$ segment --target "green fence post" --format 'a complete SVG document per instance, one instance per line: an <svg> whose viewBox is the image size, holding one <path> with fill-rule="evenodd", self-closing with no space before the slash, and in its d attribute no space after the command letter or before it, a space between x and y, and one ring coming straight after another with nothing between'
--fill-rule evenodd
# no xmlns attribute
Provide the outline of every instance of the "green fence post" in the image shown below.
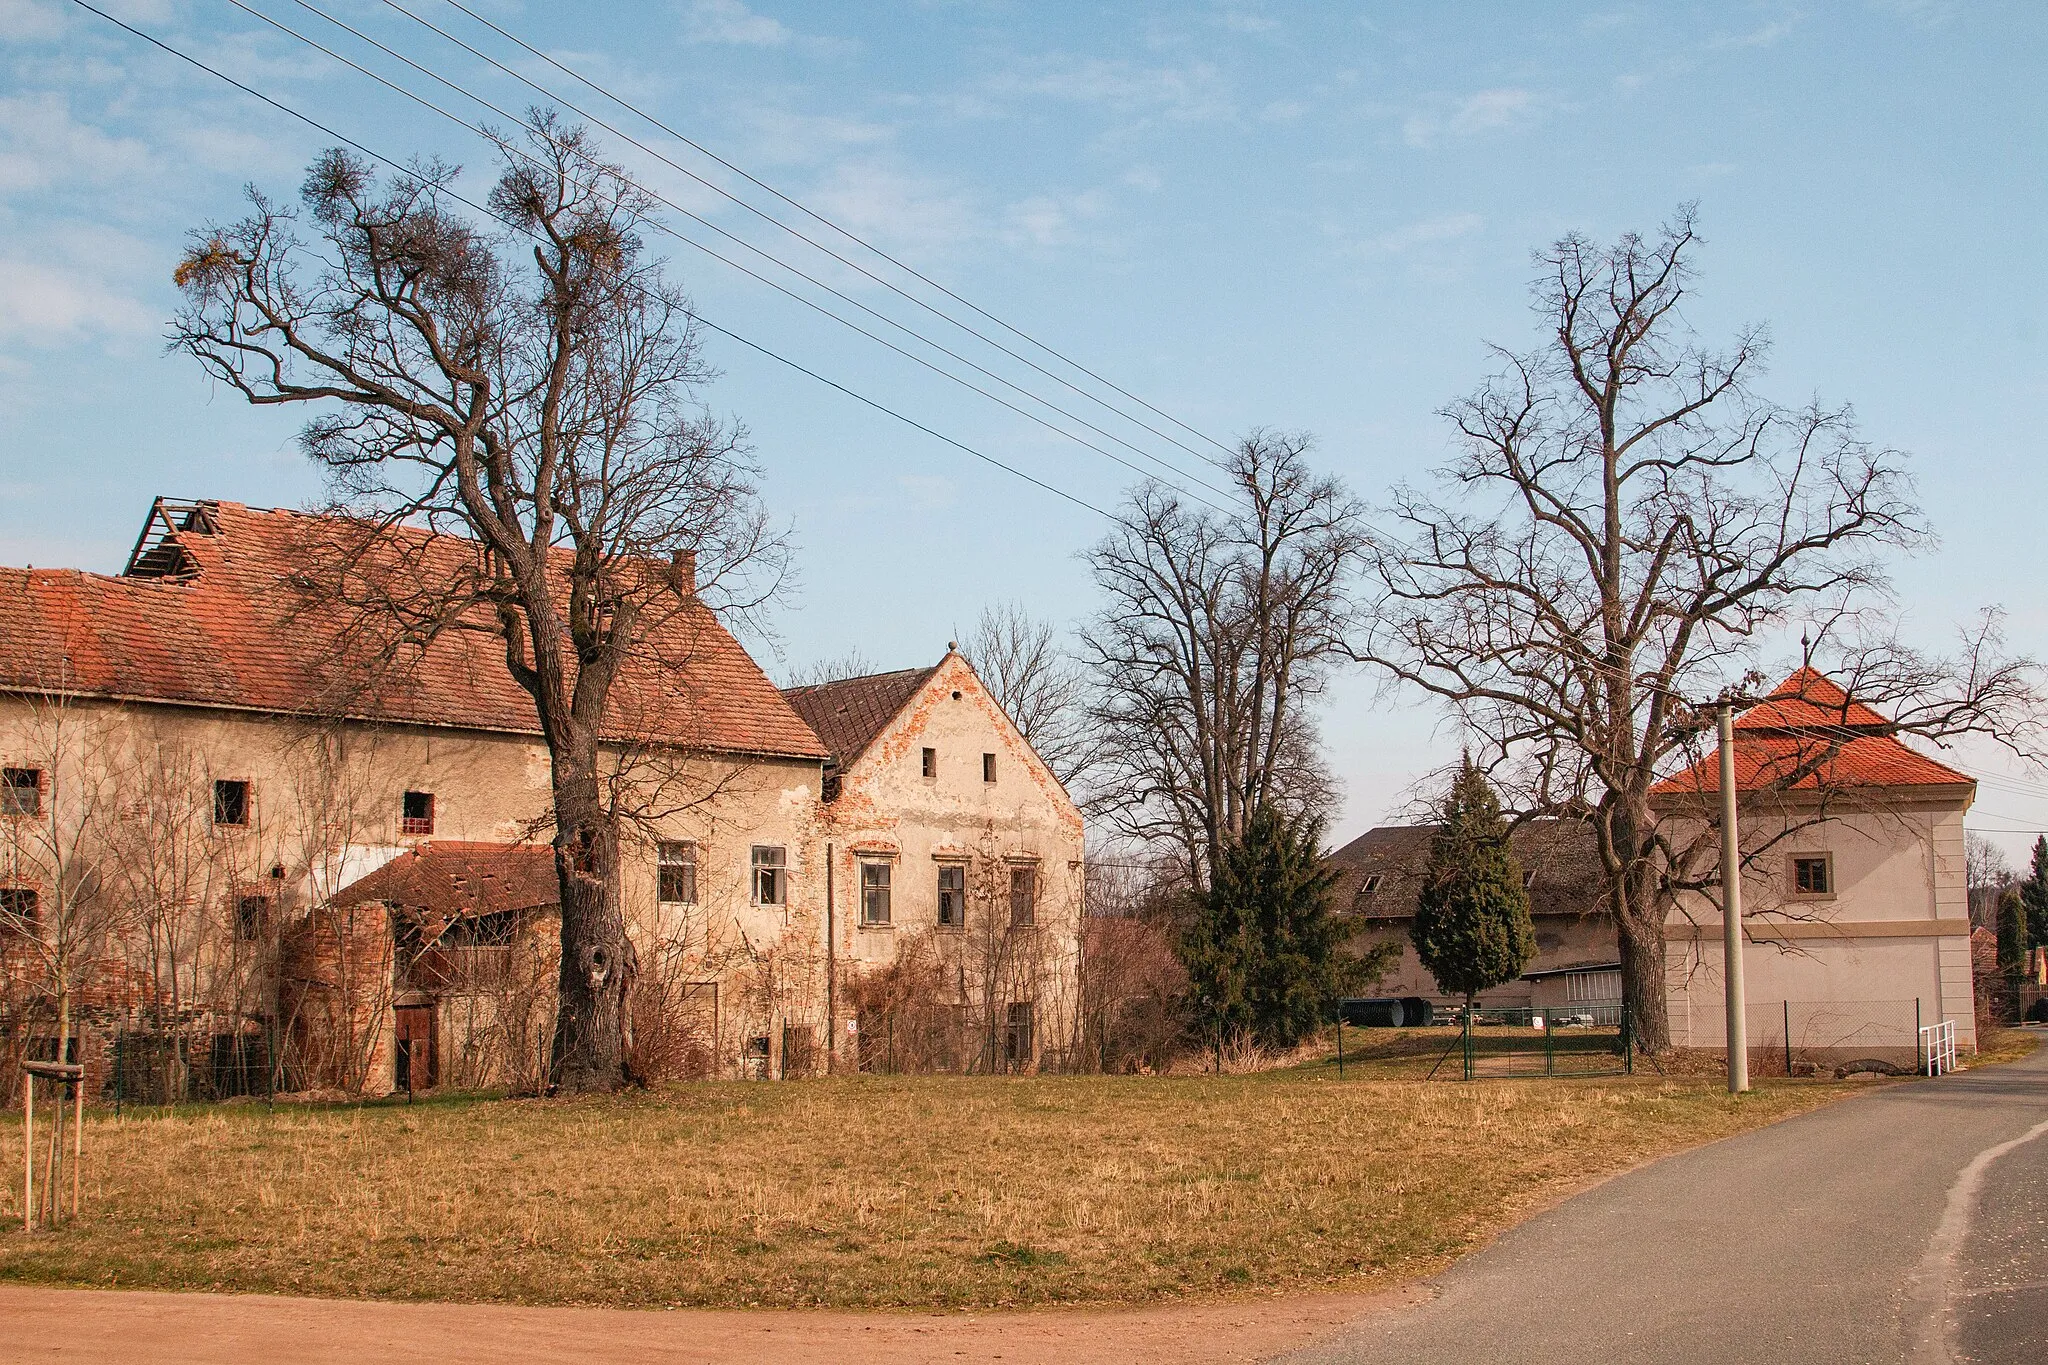
<svg viewBox="0 0 2048 1365"><path fill-rule="evenodd" d="M1554 1053L1552 1033L1552 1011L1546 1009L1544 1019L1545 1076L1554 1075Z"/></svg>
<svg viewBox="0 0 2048 1365"><path fill-rule="evenodd" d="M1336 1025L1337 1039L1337 1057L1340 1080L1344 1079L1345 1071L1345 1059L1343 1043L1343 1029L1344 1025L1342 1004L1340 1000Z"/></svg>
<svg viewBox="0 0 2048 1365"><path fill-rule="evenodd" d="M1463 1078L1468 1081L1474 1078L1474 1068L1473 1012L1468 1002L1463 1014L1462 1026Z"/></svg>
<svg viewBox="0 0 2048 1365"><path fill-rule="evenodd" d="M1628 1005L1624 1000L1621 1012L1621 1039L1624 1058L1624 1074L1633 1075L1633 1048L1632 1015Z"/></svg>
<svg viewBox="0 0 2048 1365"><path fill-rule="evenodd" d="M1790 1029L1789 1000L1785 1000L1783 1004L1784 1049L1787 1078L1792 1075L1793 1059L1793 1052Z"/></svg>

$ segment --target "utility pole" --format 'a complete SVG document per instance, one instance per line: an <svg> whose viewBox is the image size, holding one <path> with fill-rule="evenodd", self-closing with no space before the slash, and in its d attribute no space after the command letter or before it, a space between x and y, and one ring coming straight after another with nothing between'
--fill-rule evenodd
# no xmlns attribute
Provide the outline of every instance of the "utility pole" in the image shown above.
<svg viewBox="0 0 2048 1365"><path fill-rule="evenodd" d="M1743 949L1740 848L1737 809L1735 742L1732 705L1724 700L1718 710L1722 850L1721 869L1724 931L1724 967L1728 1091L1735 1095L1749 1090L1746 1030L1746 998L1743 971Z"/></svg>

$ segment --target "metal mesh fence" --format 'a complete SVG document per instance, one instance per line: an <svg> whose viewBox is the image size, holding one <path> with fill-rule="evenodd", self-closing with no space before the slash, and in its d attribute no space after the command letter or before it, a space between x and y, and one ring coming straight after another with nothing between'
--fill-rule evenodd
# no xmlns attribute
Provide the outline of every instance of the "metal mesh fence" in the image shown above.
<svg viewBox="0 0 2048 1365"><path fill-rule="evenodd" d="M1554 1008L1475 1008L1461 1013L1457 1038L1434 1074L1442 1076L1450 1065L1462 1079L1621 1075L1633 1071L1633 1045L1627 1008L1617 1002L1576 1002Z"/></svg>

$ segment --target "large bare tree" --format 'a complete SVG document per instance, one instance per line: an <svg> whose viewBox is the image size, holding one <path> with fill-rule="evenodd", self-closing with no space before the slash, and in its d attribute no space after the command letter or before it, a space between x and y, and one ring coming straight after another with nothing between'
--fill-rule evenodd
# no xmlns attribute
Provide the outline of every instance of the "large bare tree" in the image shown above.
<svg viewBox="0 0 2048 1365"><path fill-rule="evenodd" d="M707 415L696 395L710 376L687 303L644 244L654 205L581 131L542 113L498 141L499 171L483 221L455 203L456 169L435 163L384 176L339 149L314 163L299 196L310 223L252 191L252 212L238 223L197 232L176 276L186 295L172 341L253 404L313 404L302 444L328 470L347 507L383 527L403 522L453 530L476 542L475 565L451 582L391 573L368 594L415 639L480 625L501 643L505 668L530 697L552 762L552 835L560 881L562 955L550 1081L560 1091L614 1088L624 1078L633 954L620 907L618 814L606 797L600 742L623 703L612 685L674 618L773 561L776 541L756 503L741 432ZM397 542L387 537L364 545L365 563Z"/></svg>
<svg viewBox="0 0 2048 1365"><path fill-rule="evenodd" d="M1089 713L1101 752L1091 786L1102 795L1095 804L1119 835L1143 845L1172 847L1192 888L1203 891L1226 846L1240 837L1252 810L1269 802L1289 813L1320 812L1329 800L1332 782L1316 751L1317 738L1311 710L1352 621L1347 591L1367 542L1363 508L1338 481L1313 471L1307 435L1256 431L1242 441L1227 464L1238 503L1225 512L1190 504L1181 493L1152 483L1133 492L1110 531L1087 555L1106 603L1083 635L1081 652L1094 677Z"/></svg>
<svg viewBox="0 0 2048 1365"><path fill-rule="evenodd" d="M1521 814L1585 819L1595 832L1620 943L1626 997L1647 1047L1666 1047L1665 920L1674 884L1711 885L1697 852L1661 846L1649 800L1653 784L1696 750L1716 699L1753 695L1763 653L1803 624L1853 699L1892 710L1897 731L1942 739L1973 732L2017 742L2032 708L2029 666L1999 657L1994 619L1966 637L1960 660L1915 653L1882 630L1886 556L1927 541L1900 453L1865 442L1847 409L1777 407L1754 392L1767 338L1751 328L1722 350L1703 343L1682 317L1698 240L1688 206L1652 239L1630 234L1607 246L1570 234L1539 254L1533 301L1544 339L1526 353L1494 348L1502 370L1444 411L1459 438L1438 499L1404 487L1391 511L1408 536L1374 544L1367 626L1353 646L1357 656L1453 704L1474 746ZM1777 778L1785 786L1825 770L1837 745L1824 742Z"/></svg>

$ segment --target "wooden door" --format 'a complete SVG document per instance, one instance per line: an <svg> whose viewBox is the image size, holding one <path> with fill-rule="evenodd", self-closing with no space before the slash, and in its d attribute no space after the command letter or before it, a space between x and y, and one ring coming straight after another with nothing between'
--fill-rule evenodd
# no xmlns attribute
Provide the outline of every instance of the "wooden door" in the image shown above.
<svg viewBox="0 0 2048 1365"><path fill-rule="evenodd" d="M398 1090L408 1092L433 1088L437 1083L437 1061L435 1008L431 1005L396 1007L396 1027L395 1082Z"/></svg>

